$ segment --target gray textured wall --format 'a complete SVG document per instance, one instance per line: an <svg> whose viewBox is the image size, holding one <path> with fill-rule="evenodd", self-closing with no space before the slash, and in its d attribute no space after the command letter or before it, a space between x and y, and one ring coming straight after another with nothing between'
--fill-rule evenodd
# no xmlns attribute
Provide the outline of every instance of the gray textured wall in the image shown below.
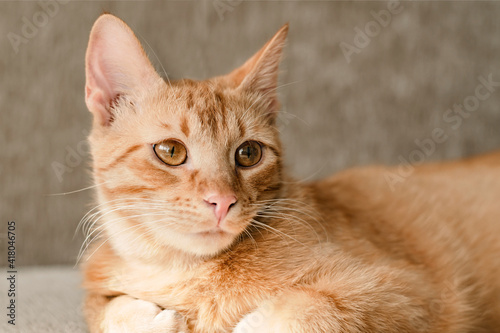
<svg viewBox="0 0 500 333"><path fill-rule="evenodd" d="M245 2L222 0L202 1L150 1L74 2L51 7L47 16L39 2L0 2L1 139L0 265L6 261L6 222L13 219L17 222L17 261L23 265L74 263L81 237L72 238L77 223L89 208L91 190L63 196L51 196L47 194L71 191L90 185L84 140L91 118L84 104L84 54L91 24L104 9L124 19L150 47L146 51L159 57L152 59L159 69L161 61L171 78L203 78L229 71L255 52L286 21L291 27L281 81L285 85L280 90L285 111L280 118L289 167L300 179L317 178L350 166L372 163L393 163L416 156L416 140L430 139L435 128L442 128L446 137L425 160L435 160L471 155L500 147L500 87L493 87L490 96L474 99L480 76L500 82L500 2L404 2L385 27L369 22L375 20L372 13L387 9L388 2L299 1ZM443 117L452 105L479 101L474 110L447 121ZM369 44L356 40L356 28L372 28ZM340 42L359 47L347 61L340 47ZM65 165L66 173L57 175L53 167L54 162ZM40 26L34 31L27 30L28 22L34 22ZM24 38L17 46L14 38Z"/></svg>

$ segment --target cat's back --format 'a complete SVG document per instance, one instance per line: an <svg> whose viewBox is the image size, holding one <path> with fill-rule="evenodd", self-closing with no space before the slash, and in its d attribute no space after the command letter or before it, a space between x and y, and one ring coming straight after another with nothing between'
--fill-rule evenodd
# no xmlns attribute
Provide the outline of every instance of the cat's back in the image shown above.
<svg viewBox="0 0 500 333"><path fill-rule="evenodd" d="M401 166L385 167L379 166L355 168L342 172L324 180L312 184L320 209L328 213L332 208L345 210L352 214L362 214L367 213L375 218L384 216L392 226L407 226L428 224L423 222L419 223L415 222L438 218L443 219L431 224L438 228L446 226L461 229L472 229L479 233L496 230L500 232L500 174L500 151L498 152L462 160L440 163L431 163L418 166ZM500 243L497 236L494 243Z"/></svg>
<svg viewBox="0 0 500 333"><path fill-rule="evenodd" d="M329 178L310 184L320 210L325 214L339 209L351 216L368 214L374 220L384 217L386 222L392 226L402 228L406 226L427 225L426 220L433 220L439 217L441 221L434 221L432 229L445 227L453 227L457 229L471 229L481 234L496 230L500 231L500 169L500 150L499 152L461 160L441 163L433 163L416 166L401 166L385 167L379 166L355 168L341 172ZM497 236L494 243L500 243Z"/></svg>
<svg viewBox="0 0 500 333"><path fill-rule="evenodd" d="M500 259L500 152L457 161L422 165L415 167L370 167L351 169L311 185L319 209L332 238L353 252L369 251L374 258L382 256L423 268L442 281L452 289L468 288L475 289L473 293L500 324Z"/></svg>

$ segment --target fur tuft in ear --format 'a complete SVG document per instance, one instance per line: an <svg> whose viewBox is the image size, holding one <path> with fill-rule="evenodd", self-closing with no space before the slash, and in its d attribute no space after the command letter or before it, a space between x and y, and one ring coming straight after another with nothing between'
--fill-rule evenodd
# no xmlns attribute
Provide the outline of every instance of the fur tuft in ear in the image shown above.
<svg viewBox="0 0 500 333"><path fill-rule="evenodd" d="M243 65L227 75L226 79L228 79L231 85L238 87L238 88L259 93L263 99L267 100L269 107L268 111L275 114L279 109L280 105L278 100L276 91L278 83L278 71L280 62L282 55L282 51L285 44L289 26L285 24L257 53L248 60Z"/></svg>
<svg viewBox="0 0 500 333"><path fill-rule="evenodd" d="M108 126L113 120L112 107L119 97L127 97L133 99L133 95L140 91L145 89L161 79L154 69L139 42L129 27L121 19L109 14L103 14L96 21L91 32L86 55L86 103L88 108L94 115L95 120L102 126Z"/></svg>

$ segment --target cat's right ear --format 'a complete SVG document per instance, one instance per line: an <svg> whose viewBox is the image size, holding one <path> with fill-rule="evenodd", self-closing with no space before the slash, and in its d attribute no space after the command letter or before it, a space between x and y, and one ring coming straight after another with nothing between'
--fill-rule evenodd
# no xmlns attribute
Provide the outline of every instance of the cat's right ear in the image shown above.
<svg viewBox="0 0 500 333"><path fill-rule="evenodd" d="M113 120L112 106L120 97L125 97L133 103L134 96L161 79L154 69L139 42L130 28L121 19L109 14L104 14L99 17L92 28L86 55L86 95L85 100L88 108L93 114L96 122L103 126L108 126Z"/></svg>
<svg viewBox="0 0 500 333"><path fill-rule="evenodd" d="M253 92L260 94L262 102L267 104L267 112L275 118L280 105L276 91L278 86L278 71L283 49L286 39L288 31L288 24L285 24L262 48L241 66L224 77L231 86L235 86L243 90Z"/></svg>

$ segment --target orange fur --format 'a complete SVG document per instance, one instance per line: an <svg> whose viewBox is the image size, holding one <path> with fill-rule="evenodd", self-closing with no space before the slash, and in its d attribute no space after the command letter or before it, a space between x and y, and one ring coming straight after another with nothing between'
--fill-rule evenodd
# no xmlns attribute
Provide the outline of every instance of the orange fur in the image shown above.
<svg viewBox="0 0 500 333"><path fill-rule="evenodd" d="M96 120L90 138L96 184L100 213L93 218L92 236L101 234L88 250L84 267L84 286L88 292L85 310L91 332L191 332L196 333L241 332L500 332L500 204L500 153L460 161L420 166L401 184L392 190L384 176L394 168L371 167L348 170L327 179L306 184L294 182L283 170L279 137L274 122L277 101L275 93L278 65L287 31L286 25L251 59L230 74L204 81L185 80L170 83L159 80L129 28L112 15L103 15L94 26L87 55L87 103ZM164 164L153 154L152 145L173 137L187 147L188 159L182 166L171 167ZM233 193L238 200L219 227L215 227L212 209L203 200L205 194L214 193ZM256 140L264 147L261 161L252 168L240 168L234 163L235 149L246 140ZM112 45L105 44L107 28L115 33ZM106 57L106 53L131 55L128 59Z"/></svg>

